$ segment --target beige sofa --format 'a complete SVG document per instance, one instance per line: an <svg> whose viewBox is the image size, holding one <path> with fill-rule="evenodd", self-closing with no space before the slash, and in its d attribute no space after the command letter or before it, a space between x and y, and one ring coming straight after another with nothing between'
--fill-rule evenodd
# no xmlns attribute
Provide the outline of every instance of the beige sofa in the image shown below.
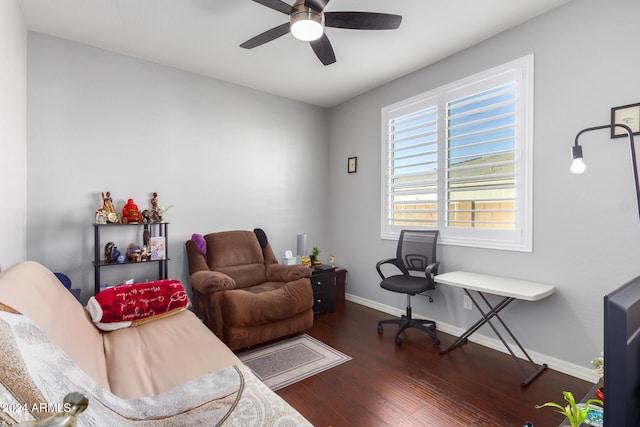
<svg viewBox="0 0 640 427"><path fill-rule="evenodd" d="M89 407L78 419L80 425L274 425L286 420L296 425L310 425L304 418L256 378L222 342L190 311L186 310L139 325L105 333L96 328L84 307L68 292L51 271L37 263L28 261L19 263L0 273L0 397L4 411L0 411L0 425L49 416L54 403L61 402L66 394L72 391L84 393L89 399Z"/></svg>

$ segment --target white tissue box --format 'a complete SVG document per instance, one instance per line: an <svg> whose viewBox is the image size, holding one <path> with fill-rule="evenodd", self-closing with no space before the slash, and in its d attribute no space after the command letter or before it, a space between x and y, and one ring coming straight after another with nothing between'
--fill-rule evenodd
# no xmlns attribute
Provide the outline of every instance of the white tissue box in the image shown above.
<svg viewBox="0 0 640 427"><path fill-rule="evenodd" d="M296 257L283 257L282 259L282 263L285 265L296 265Z"/></svg>

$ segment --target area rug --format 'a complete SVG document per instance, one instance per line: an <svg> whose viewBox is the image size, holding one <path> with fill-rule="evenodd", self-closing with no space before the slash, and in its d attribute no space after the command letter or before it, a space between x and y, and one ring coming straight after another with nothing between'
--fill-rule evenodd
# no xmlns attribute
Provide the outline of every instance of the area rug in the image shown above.
<svg viewBox="0 0 640 427"><path fill-rule="evenodd" d="M251 369L261 381L274 391L322 372L352 359L351 358L316 339L306 334L291 338L238 354L243 363Z"/></svg>

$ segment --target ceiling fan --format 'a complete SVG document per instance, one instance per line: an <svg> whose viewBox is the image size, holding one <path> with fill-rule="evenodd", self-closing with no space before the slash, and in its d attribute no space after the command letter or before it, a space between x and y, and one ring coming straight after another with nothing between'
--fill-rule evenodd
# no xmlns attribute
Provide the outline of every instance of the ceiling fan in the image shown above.
<svg viewBox="0 0 640 427"><path fill-rule="evenodd" d="M376 30L397 29L402 21L402 16L389 14L370 12L322 12L330 0L296 0L295 4L292 6L280 0L253 0L254 2L288 15L290 21L266 31L242 43L240 47L247 49L251 49L276 39L290 32L297 38L304 41L309 41L312 48L317 57L326 66L337 61L331 44L327 36L324 32L324 27L365 30Z"/></svg>

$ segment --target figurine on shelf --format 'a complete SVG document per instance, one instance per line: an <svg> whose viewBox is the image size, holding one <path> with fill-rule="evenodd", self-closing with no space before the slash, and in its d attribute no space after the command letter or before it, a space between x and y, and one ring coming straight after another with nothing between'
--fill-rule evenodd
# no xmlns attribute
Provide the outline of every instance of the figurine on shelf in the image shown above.
<svg viewBox="0 0 640 427"><path fill-rule="evenodd" d="M103 203L103 207L107 212L116 213L116 210L113 204L110 192L108 190L105 197L105 193L102 193Z"/></svg>
<svg viewBox="0 0 640 427"><path fill-rule="evenodd" d="M152 211L151 218L153 223L159 223L163 222L163 216L166 212L171 206L165 208L164 206L160 207L158 204L157 196L157 192L154 192L151 201Z"/></svg>
<svg viewBox="0 0 640 427"><path fill-rule="evenodd" d="M110 193L111 192L107 191L105 196L105 192L101 193L102 198L103 202L102 206L96 211L96 223L102 224L105 223L116 223L120 222L120 219L113 204Z"/></svg>
<svg viewBox="0 0 640 427"><path fill-rule="evenodd" d="M131 224L138 224L140 220L140 212L137 205L134 203L133 199L129 198L127 202L123 208L122 213L123 222Z"/></svg>
<svg viewBox="0 0 640 427"><path fill-rule="evenodd" d="M151 235L150 226L146 223L144 223L143 238L143 246L148 246Z"/></svg>
<svg viewBox="0 0 640 427"><path fill-rule="evenodd" d="M135 245L136 244L130 243L127 249L126 256L127 260L131 262L140 262L142 259L142 251L139 246Z"/></svg>
<svg viewBox="0 0 640 427"><path fill-rule="evenodd" d="M121 254L117 247L118 246L114 246L113 251L113 257L116 262L121 264L125 262L125 258L124 255Z"/></svg>
<svg viewBox="0 0 640 427"><path fill-rule="evenodd" d="M107 263L111 263L115 262L114 254L114 250L115 246L114 242L108 242L105 246L105 262Z"/></svg>
<svg viewBox="0 0 640 427"><path fill-rule="evenodd" d="M159 208L158 203L157 196L157 192L154 192L151 200L152 214L152 218L153 222L158 222L156 223L162 222L162 215Z"/></svg>
<svg viewBox="0 0 640 427"><path fill-rule="evenodd" d="M141 212L141 216L142 222L143 224L147 224L151 222L151 215L149 210L147 209L146 209Z"/></svg>
<svg viewBox="0 0 640 427"><path fill-rule="evenodd" d="M150 256L150 253L147 245L145 245L142 250L141 257L141 261L144 261L142 262L149 260Z"/></svg>
<svg viewBox="0 0 640 427"><path fill-rule="evenodd" d="M101 209L97 209L96 212L95 220L96 224L105 224L108 222L106 213Z"/></svg>

